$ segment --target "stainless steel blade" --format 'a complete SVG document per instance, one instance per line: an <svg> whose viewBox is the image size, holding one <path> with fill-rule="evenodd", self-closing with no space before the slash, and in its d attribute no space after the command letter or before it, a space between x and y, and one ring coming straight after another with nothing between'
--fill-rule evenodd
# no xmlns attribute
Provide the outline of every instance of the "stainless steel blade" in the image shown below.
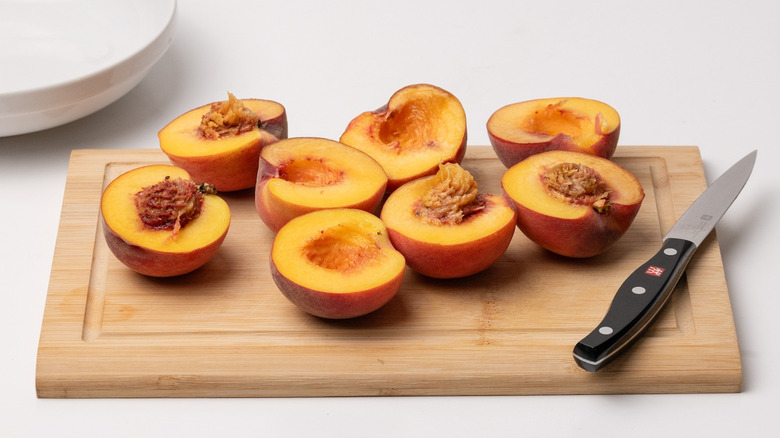
<svg viewBox="0 0 780 438"><path fill-rule="evenodd" d="M663 239L676 238L691 241L698 247L712 230L739 194L750 176L756 160L757 150L754 150L732 166L705 190L680 218Z"/></svg>

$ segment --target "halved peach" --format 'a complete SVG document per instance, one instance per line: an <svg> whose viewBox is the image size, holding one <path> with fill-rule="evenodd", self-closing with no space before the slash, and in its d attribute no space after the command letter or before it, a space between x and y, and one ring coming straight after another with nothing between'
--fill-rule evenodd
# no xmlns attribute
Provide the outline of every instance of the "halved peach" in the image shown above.
<svg viewBox="0 0 780 438"><path fill-rule="evenodd" d="M101 200L101 212L104 235L108 246L117 259L135 271L148 276L165 277L185 274L199 268L211 259L220 247L228 231L231 219L230 210L226 202L219 198L207 184L196 185L185 170L169 165L150 165L131 170L115 178L104 190Z"/></svg>
<svg viewBox="0 0 780 438"><path fill-rule="evenodd" d="M470 173L454 162L441 165L437 174L406 183L390 195L382 208L381 217L387 226L393 246L403 254L410 268L426 276L437 278L454 278L472 275L489 267L506 251L515 232L516 214L508 200L502 195L480 194L476 183Z"/></svg>
<svg viewBox="0 0 780 438"><path fill-rule="evenodd" d="M508 105L501 108L492 114L487 123L487 130L491 144L500 160L506 167L510 167L531 155L552 150L565 150L585 153L609 159L614 154L618 141L621 123L618 111L605 103L590 99L570 97L532 100Z"/></svg>
<svg viewBox="0 0 780 438"><path fill-rule="evenodd" d="M282 227L274 238L270 257L272 277L280 291L293 303L308 313L325 318L342 319L365 315L382 307L396 295L401 285L405 267L404 257L394 249L388 237L386 227L379 218L363 210L351 209L328 209L312 212L295 218Z"/></svg>
<svg viewBox="0 0 780 438"><path fill-rule="evenodd" d="M286 139L265 147L261 152L255 195L256 210L263 221L272 231L276 232L291 219L312 211L329 208L356 208L372 213L376 211L383 198L388 179L381 166L370 156L359 150L335 141L321 138L295 138Z"/></svg>
<svg viewBox="0 0 780 438"><path fill-rule="evenodd" d="M391 192L404 183L420 177L436 173L439 164L450 162L461 163L465 155L467 138L467 129L465 112L459 100L451 93L433 85L425 84L417 84L402 88L392 95L387 104L376 110L362 113L352 120L340 138L341 142L362 150L377 160L385 170L389 179L387 192Z"/></svg>
<svg viewBox="0 0 780 438"><path fill-rule="evenodd" d="M645 195L641 184L631 172L607 159L577 152L563 151L550 151L534 155L509 168L502 177L501 184L506 194L513 202L517 211L517 227L530 239L547 250L564 256L581 258L594 256L603 252L613 245L628 230L639 210Z"/></svg>
<svg viewBox="0 0 780 438"><path fill-rule="evenodd" d="M161 150L169 157L171 163L188 171L195 181L207 181L212 184L220 191L234 191L254 187L257 175L260 150L265 146L287 137L287 121L285 108L277 102L258 99L237 99L230 93L227 101L216 102L189 111L173 120L158 133Z"/></svg>

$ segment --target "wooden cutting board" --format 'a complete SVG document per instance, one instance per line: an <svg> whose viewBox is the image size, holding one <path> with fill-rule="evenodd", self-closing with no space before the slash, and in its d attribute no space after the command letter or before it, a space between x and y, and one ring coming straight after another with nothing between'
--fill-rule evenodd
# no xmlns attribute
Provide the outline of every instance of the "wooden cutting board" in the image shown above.
<svg viewBox="0 0 780 438"><path fill-rule="evenodd" d="M565 259L540 249L518 231L505 255L488 270L468 278L446 281L429 279L407 270L400 293L385 307L365 317L343 321L323 320L301 312L281 295L269 275L269 252L273 237L254 211L252 190L223 194L234 213L230 231L218 255L199 271L178 278L154 279L136 274L117 261L106 247L99 225L99 199L106 184L122 172L141 165L168 161L159 150L75 150L71 157L38 352L36 380L38 397L216 397L565 394L741 392L741 361L717 237L713 233L700 248L669 303L646 335L628 352L597 374L580 370L572 359L572 347L601 320L616 290L628 274L658 250L663 235L707 185L697 147L619 147L614 160L633 172L643 185L647 195L638 216L628 233L605 254L586 260ZM483 192L499 193L503 168L489 147L470 147L463 165L474 174Z"/></svg>

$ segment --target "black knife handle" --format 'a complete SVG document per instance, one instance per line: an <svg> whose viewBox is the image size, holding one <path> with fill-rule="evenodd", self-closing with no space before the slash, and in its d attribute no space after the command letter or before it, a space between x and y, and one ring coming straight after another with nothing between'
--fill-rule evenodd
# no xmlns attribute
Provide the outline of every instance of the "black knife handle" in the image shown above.
<svg viewBox="0 0 780 438"><path fill-rule="evenodd" d="M692 242L682 239L670 238L665 241L661 249L648 261L634 271L619 288L605 316L599 325L576 345L573 352L576 363L585 370L595 372L605 366L634 341L655 317L668 299L682 275L696 248Z"/></svg>

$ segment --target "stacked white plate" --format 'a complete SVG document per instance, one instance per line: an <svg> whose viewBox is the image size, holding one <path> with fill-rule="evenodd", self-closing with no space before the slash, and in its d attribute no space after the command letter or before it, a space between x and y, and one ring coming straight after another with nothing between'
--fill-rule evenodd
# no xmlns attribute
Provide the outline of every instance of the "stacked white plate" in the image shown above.
<svg viewBox="0 0 780 438"><path fill-rule="evenodd" d="M0 0L0 121L0 136L9 136L37 131L61 125L88 115L114 102L138 84L165 52L173 41L176 0Z"/></svg>

